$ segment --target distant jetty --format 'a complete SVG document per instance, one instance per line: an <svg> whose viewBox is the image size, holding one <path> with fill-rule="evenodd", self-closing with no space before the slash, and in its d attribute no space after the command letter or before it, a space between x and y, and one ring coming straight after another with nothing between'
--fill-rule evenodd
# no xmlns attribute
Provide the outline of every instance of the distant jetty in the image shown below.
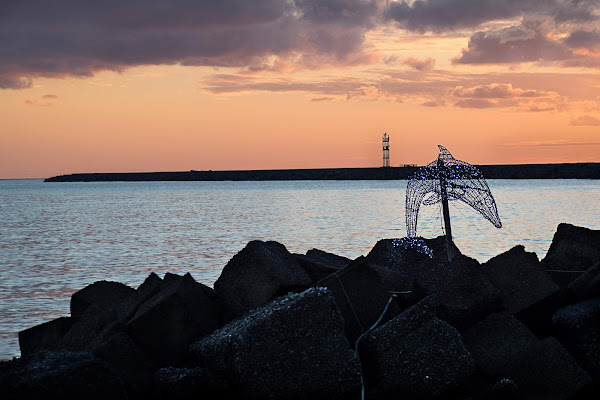
<svg viewBox="0 0 600 400"><path fill-rule="evenodd" d="M407 179L417 170L417 166L412 165L401 167L301 169L253 170L207 171L153 172L127 173L80 173L57 176L45 179L45 182L93 182L116 181L263 181L304 180L402 180ZM564 163L562 164L526 164L504 165L478 165L486 179L600 179L600 163Z"/></svg>

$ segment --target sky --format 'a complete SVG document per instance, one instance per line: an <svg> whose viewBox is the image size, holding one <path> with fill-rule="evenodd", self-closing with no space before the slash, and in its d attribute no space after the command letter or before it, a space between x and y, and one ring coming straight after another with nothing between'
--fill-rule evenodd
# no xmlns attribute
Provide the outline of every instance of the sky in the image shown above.
<svg viewBox="0 0 600 400"><path fill-rule="evenodd" d="M600 0L428 0L406 1L363 0L1 0L0 5L0 178L42 178L69 173L360 167L382 166L382 134L390 134L390 165L425 164L437 157L437 144L443 144L457 158L475 164L578 162L600 162Z"/></svg>

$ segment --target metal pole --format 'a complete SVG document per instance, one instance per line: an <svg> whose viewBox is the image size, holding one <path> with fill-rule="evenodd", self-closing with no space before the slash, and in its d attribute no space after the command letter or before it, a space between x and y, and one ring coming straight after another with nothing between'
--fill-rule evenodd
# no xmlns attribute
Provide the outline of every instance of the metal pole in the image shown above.
<svg viewBox="0 0 600 400"><path fill-rule="evenodd" d="M446 235L446 244L448 259L451 262L455 255L455 251L452 239L451 229L449 208L447 190L446 168L443 162L443 160L438 158L437 164L439 172L440 182L440 192L442 200L443 211L443 215L445 227Z"/></svg>

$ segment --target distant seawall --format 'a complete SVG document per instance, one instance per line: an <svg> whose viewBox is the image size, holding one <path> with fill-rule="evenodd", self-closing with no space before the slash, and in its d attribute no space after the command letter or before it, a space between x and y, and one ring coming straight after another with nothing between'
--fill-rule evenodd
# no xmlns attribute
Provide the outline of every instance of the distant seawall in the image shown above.
<svg viewBox="0 0 600 400"><path fill-rule="evenodd" d="M365 168L295 169L267 170L198 171L122 173L80 173L50 177L44 182L86 182L131 181L266 181L295 180L398 180L407 179L419 168L412 166L405 167ZM568 164L530 164L508 165L477 165L486 179L600 179L600 163L570 163Z"/></svg>

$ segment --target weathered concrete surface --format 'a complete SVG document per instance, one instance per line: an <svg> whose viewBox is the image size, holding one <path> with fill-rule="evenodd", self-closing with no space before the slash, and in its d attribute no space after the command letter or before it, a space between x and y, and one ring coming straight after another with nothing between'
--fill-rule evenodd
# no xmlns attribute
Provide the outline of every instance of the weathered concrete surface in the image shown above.
<svg viewBox="0 0 600 400"><path fill-rule="evenodd" d="M575 271L587 271L595 264L600 261L600 230L594 230L565 223L559 224L555 233L550 247L545 257L541 262L542 265L549 273L554 281L561 287L567 286L570 282L579 277L580 274Z"/></svg>
<svg viewBox="0 0 600 400"><path fill-rule="evenodd" d="M237 314L241 315L274 299L289 292L299 292L304 290L312 284L312 280L306 271L300 267L297 261L282 244L271 241L266 242L258 241L251 241L227 263L218 279L214 285L215 290L219 297L223 299L229 308Z"/></svg>
<svg viewBox="0 0 600 400"><path fill-rule="evenodd" d="M314 287L327 287L335 297L336 303L344 318L345 331L349 342L353 345L360 335L370 327L378 319L385 307L391 295L386 289L377 272L361 257L341 270L316 283ZM388 315L396 315L400 310L398 306L394 301L388 311Z"/></svg>
<svg viewBox="0 0 600 400"><path fill-rule="evenodd" d="M436 303L430 296L413 306L385 324L371 332L365 339L359 350L366 378L370 386L375 386L387 397L401 394L403 399L421 399L437 397L466 383L475 371L474 360L465 347L457 330L435 316Z"/></svg>
<svg viewBox="0 0 600 400"><path fill-rule="evenodd" d="M360 392L360 365L358 357L349 344L344 334L342 317L329 290L322 288L310 288L304 292L283 297L251 312L192 345L190 349L200 363L214 371L223 372L248 398L338 398L346 394Z"/></svg>
<svg viewBox="0 0 600 400"><path fill-rule="evenodd" d="M219 324L219 309L215 303L216 299L211 289L195 281L189 273L182 277L173 276L165 280L164 288L141 305L135 314L125 326L125 330L142 349L152 358L162 364L177 363L182 361L186 358L189 345L194 341L218 328Z"/></svg>
<svg viewBox="0 0 600 400"><path fill-rule="evenodd" d="M109 399L114 400L127 399L127 395L122 381L108 365L85 352L73 352L62 350L48 351L44 350L15 361L0 363L0 389L3 399L69 399L78 400L83 399L102 400Z"/></svg>

